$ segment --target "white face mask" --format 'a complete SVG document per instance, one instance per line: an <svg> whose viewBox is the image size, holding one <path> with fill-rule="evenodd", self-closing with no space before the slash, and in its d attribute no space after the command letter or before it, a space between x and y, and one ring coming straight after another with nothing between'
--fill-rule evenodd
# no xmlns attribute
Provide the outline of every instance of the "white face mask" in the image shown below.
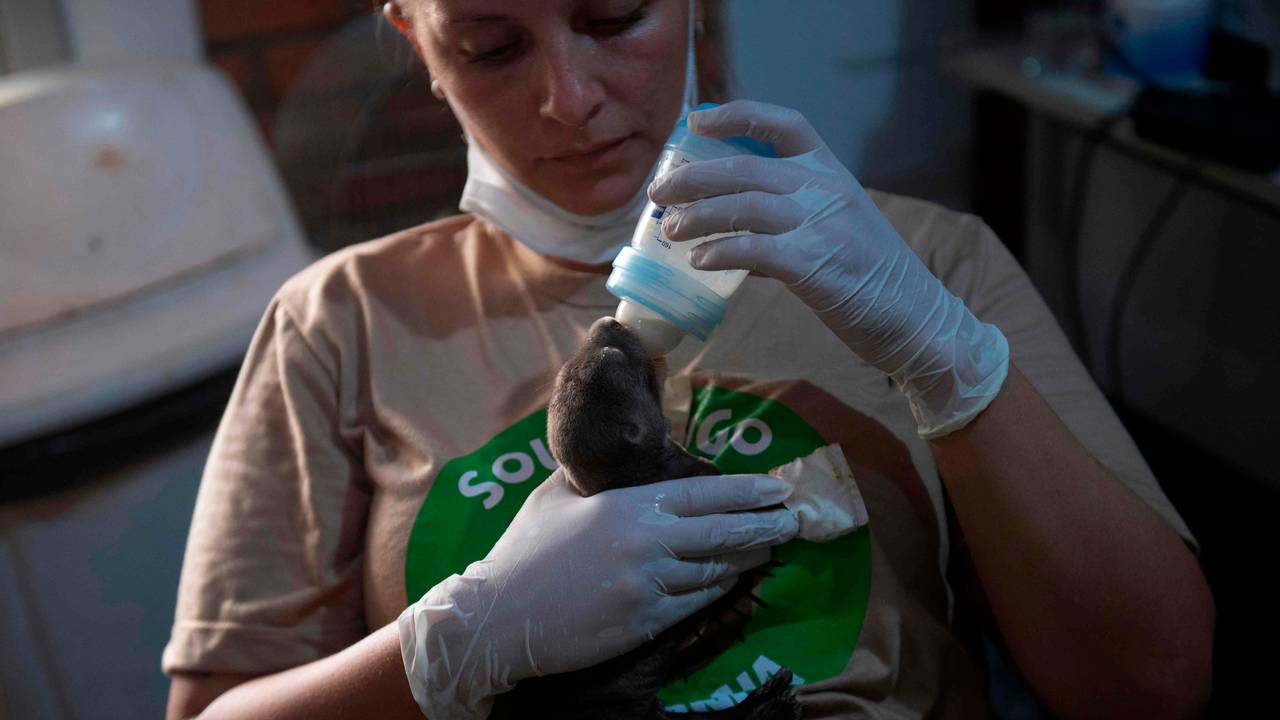
<svg viewBox="0 0 1280 720"><path fill-rule="evenodd" d="M653 171L632 200L620 208L598 215L580 215L566 211L507 173L476 143L468 140L468 176L459 206L463 210L486 220L539 254L595 265L610 263L619 250L628 243L647 199L645 189L653 176ZM686 114L697 104L697 81L694 48L694 1L690 0L684 104L681 116Z"/></svg>

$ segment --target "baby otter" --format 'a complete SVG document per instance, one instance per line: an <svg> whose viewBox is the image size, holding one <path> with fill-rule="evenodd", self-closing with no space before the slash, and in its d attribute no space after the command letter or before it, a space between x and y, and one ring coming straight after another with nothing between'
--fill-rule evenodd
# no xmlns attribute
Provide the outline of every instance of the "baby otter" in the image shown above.
<svg viewBox="0 0 1280 720"><path fill-rule="evenodd" d="M585 343L557 374L548 411L548 439L551 452L560 463L568 483L585 497L609 489L685 477L720 474L713 463L692 455L670 438L670 424L662 413L660 363L650 358L638 337L613 318L603 318L592 324ZM790 688L792 674L784 669L734 707L715 711L667 714L657 696L659 689L715 656L738 637L747 617L738 607L750 603L759 572L746 572L725 596L631 652L584 670L523 680L513 690L498 697L490 718L543 717L637 720L799 720L803 713ZM707 629L724 625L720 618L737 616L744 618L727 632L713 633Z"/></svg>
<svg viewBox="0 0 1280 720"><path fill-rule="evenodd" d="M548 410L548 441L552 454L560 463L570 484L582 495L589 496L606 489L639 485L674 478L720 474L714 463L692 455L670 438L670 422L663 416L658 361L651 360L638 337L613 318L603 318L593 323L583 347L564 364L557 376Z"/></svg>

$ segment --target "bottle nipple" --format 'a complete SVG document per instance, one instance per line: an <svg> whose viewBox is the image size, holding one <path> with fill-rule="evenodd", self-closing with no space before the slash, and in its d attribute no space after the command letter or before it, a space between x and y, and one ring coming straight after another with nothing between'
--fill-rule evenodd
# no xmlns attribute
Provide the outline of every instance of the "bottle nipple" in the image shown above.
<svg viewBox="0 0 1280 720"><path fill-rule="evenodd" d="M679 345L685 334L683 330L643 305L624 299L619 304L614 317L638 336L651 357L664 356Z"/></svg>

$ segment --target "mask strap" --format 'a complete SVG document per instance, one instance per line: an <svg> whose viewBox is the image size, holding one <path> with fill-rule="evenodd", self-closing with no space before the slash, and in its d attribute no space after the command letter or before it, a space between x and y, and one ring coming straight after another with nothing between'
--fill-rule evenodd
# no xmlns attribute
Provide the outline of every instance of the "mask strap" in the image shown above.
<svg viewBox="0 0 1280 720"><path fill-rule="evenodd" d="M682 117L692 110L698 104L698 87L695 46L696 0L689 0L685 85L684 102Z"/></svg>

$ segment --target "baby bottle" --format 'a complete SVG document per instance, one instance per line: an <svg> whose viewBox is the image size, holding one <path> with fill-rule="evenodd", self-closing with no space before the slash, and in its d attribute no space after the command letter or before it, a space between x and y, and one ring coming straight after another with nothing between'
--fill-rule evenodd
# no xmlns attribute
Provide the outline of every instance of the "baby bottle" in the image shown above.
<svg viewBox="0 0 1280 720"><path fill-rule="evenodd" d="M619 252L605 287L621 300L614 316L638 334L652 356L664 355L677 346L686 333L705 341L723 318L727 300L749 273L745 270L703 271L690 266L689 253L693 248L707 241L737 233L720 233L678 243L670 242L661 230L661 220L672 208L657 205L651 201L646 204L630 245ZM743 136L713 138L689 133L686 119L682 118L666 143L658 161L656 178L690 162L748 154L768 157L777 157L771 145ZM716 107L711 103L703 103L694 110Z"/></svg>

